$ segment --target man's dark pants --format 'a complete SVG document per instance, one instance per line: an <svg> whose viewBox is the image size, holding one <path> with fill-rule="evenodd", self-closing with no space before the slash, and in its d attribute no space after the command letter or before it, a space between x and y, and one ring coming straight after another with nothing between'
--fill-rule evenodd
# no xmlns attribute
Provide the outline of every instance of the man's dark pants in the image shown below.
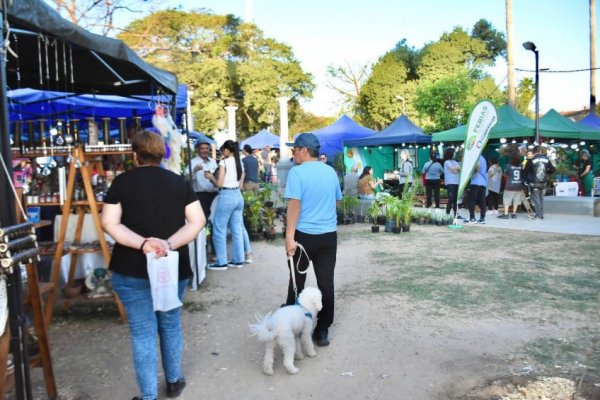
<svg viewBox="0 0 600 400"><path fill-rule="evenodd" d="M323 234L312 235L297 231L295 233L295 240L303 246L313 264L317 285L322 294L322 302L323 308L318 314L318 319L315 331L320 331L325 330L331 326L334 318L334 271L336 262L337 240L337 232L331 232ZM299 271L305 271L308 266L308 261L305 254L298 247L293 258L294 266L300 257ZM306 279L306 274L299 274L295 269L295 275L298 293L299 294L304 287ZM286 304L292 306L295 302L295 295L293 287L293 283L290 275L288 290L288 294Z"/></svg>

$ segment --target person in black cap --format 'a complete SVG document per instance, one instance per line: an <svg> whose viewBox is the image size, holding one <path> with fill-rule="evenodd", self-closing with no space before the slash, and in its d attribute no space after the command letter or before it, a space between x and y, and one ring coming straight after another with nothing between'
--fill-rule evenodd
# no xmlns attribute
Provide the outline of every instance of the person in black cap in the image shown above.
<svg viewBox="0 0 600 400"><path fill-rule="evenodd" d="M243 191L251 191L255 192L258 190L259 176L259 165L258 161L252 154L252 149L250 145L246 144L243 148L242 152L244 156L241 161L244 167L245 175L243 187Z"/></svg>
<svg viewBox="0 0 600 400"><path fill-rule="evenodd" d="M303 133L298 135L294 142L286 144L293 149L293 157L296 164L288 173L284 198L288 198L287 221L285 244L288 256L293 256L294 273L298 294L304 287L307 274L299 274L298 270L303 271L308 268L309 258L312 262L318 287L321 291L323 308L318 314L313 339L318 346L325 346L329 345L328 330L334 319L334 271L336 262L337 240L337 227L336 204L342 197L339 182L335 170L318 160L320 145L318 138L313 133ZM295 304L296 298L291 274L288 287L287 305ZM299 245L305 249L307 254L303 255Z"/></svg>

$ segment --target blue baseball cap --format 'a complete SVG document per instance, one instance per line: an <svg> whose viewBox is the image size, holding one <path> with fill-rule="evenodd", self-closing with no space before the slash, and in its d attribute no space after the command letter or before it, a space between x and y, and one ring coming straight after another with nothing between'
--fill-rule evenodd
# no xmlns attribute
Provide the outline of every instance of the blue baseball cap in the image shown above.
<svg viewBox="0 0 600 400"><path fill-rule="evenodd" d="M294 142L289 142L285 144L289 147L304 147L308 149L315 150L319 150L321 146L318 138L312 133L301 133L295 138Z"/></svg>

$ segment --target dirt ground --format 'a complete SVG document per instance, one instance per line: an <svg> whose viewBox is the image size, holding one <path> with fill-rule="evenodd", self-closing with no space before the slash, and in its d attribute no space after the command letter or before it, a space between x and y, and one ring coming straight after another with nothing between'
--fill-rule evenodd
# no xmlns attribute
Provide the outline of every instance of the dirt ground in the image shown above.
<svg viewBox="0 0 600 400"><path fill-rule="evenodd" d="M471 268L509 268L502 265L531 265L525 257L532 248L563 253L565 249L573 249L579 263L588 263L586 272L598 277L597 238L546 234L528 234L526 239L514 231L470 227L461 232L452 232L445 227L414 225L410 234L371 234L368 223L340 227L336 281L336 312L334 325L330 330L331 346L316 349L319 356L298 361L299 375L287 375L277 354L274 376L264 376L261 367L263 348L249 332L248 325L257 313L264 314L278 307L285 299L288 278L282 240L253 242L254 263L241 269L209 272L199 291L187 292L183 314L185 341L183 370L188 382L181 399L454 399L497 398L494 393L480 389L490 382L507 376L564 375L574 372L574 368L537 362L524 348L542 338L566 338L583 328L598 327L597 311L576 303L573 307L557 308L547 302L561 296L527 299L514 305L499 292L495 298L474 297L474 305L450 297L448 301L430 296L434 289L419 291L417 287L385 286L397 282L405 282L421 268L425 272L452 259L471 261ZM57 312L49 333L60 399L128 399L138 394L131 362L127 327L119 321L114 306L108 305L102 309L72 309L69 313ZM440 270L434 287L464 284L467 280ZM35 398L45 398L41 370L33 369ZM509 252L502 246L509 241L528 241L529 247ZM480 290L470 281L472 296L486 296L493 286ZM166 399L164 379L161 371L159 393ZM591 384L599 381L597 368L593 369ZM558 267L549 254L548 266ZM309 272L308 284L314 284L314 275Z"/></svg>

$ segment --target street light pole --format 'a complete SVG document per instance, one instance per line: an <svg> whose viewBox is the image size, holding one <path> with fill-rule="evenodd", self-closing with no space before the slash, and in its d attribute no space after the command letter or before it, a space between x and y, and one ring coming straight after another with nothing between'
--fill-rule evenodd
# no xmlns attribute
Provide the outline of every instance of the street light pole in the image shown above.
<svg viewBox="0 0 600 400"><path fill-rule="evenodd" d="M402 102L403 114L406 115L405 102L405 101L404 97L400 96L401 95L396 95L395 97Z"/></svg>
<svg viewBox="0 0 600 400"><path fill-rule="evenodd" d="M527 50L533 51L535 55L535 95L536 99L535 104L535 143L540 145L539 120L539 52L536 47L534 43L528 41L528 42L523 43L523 47Z"/></svg>

